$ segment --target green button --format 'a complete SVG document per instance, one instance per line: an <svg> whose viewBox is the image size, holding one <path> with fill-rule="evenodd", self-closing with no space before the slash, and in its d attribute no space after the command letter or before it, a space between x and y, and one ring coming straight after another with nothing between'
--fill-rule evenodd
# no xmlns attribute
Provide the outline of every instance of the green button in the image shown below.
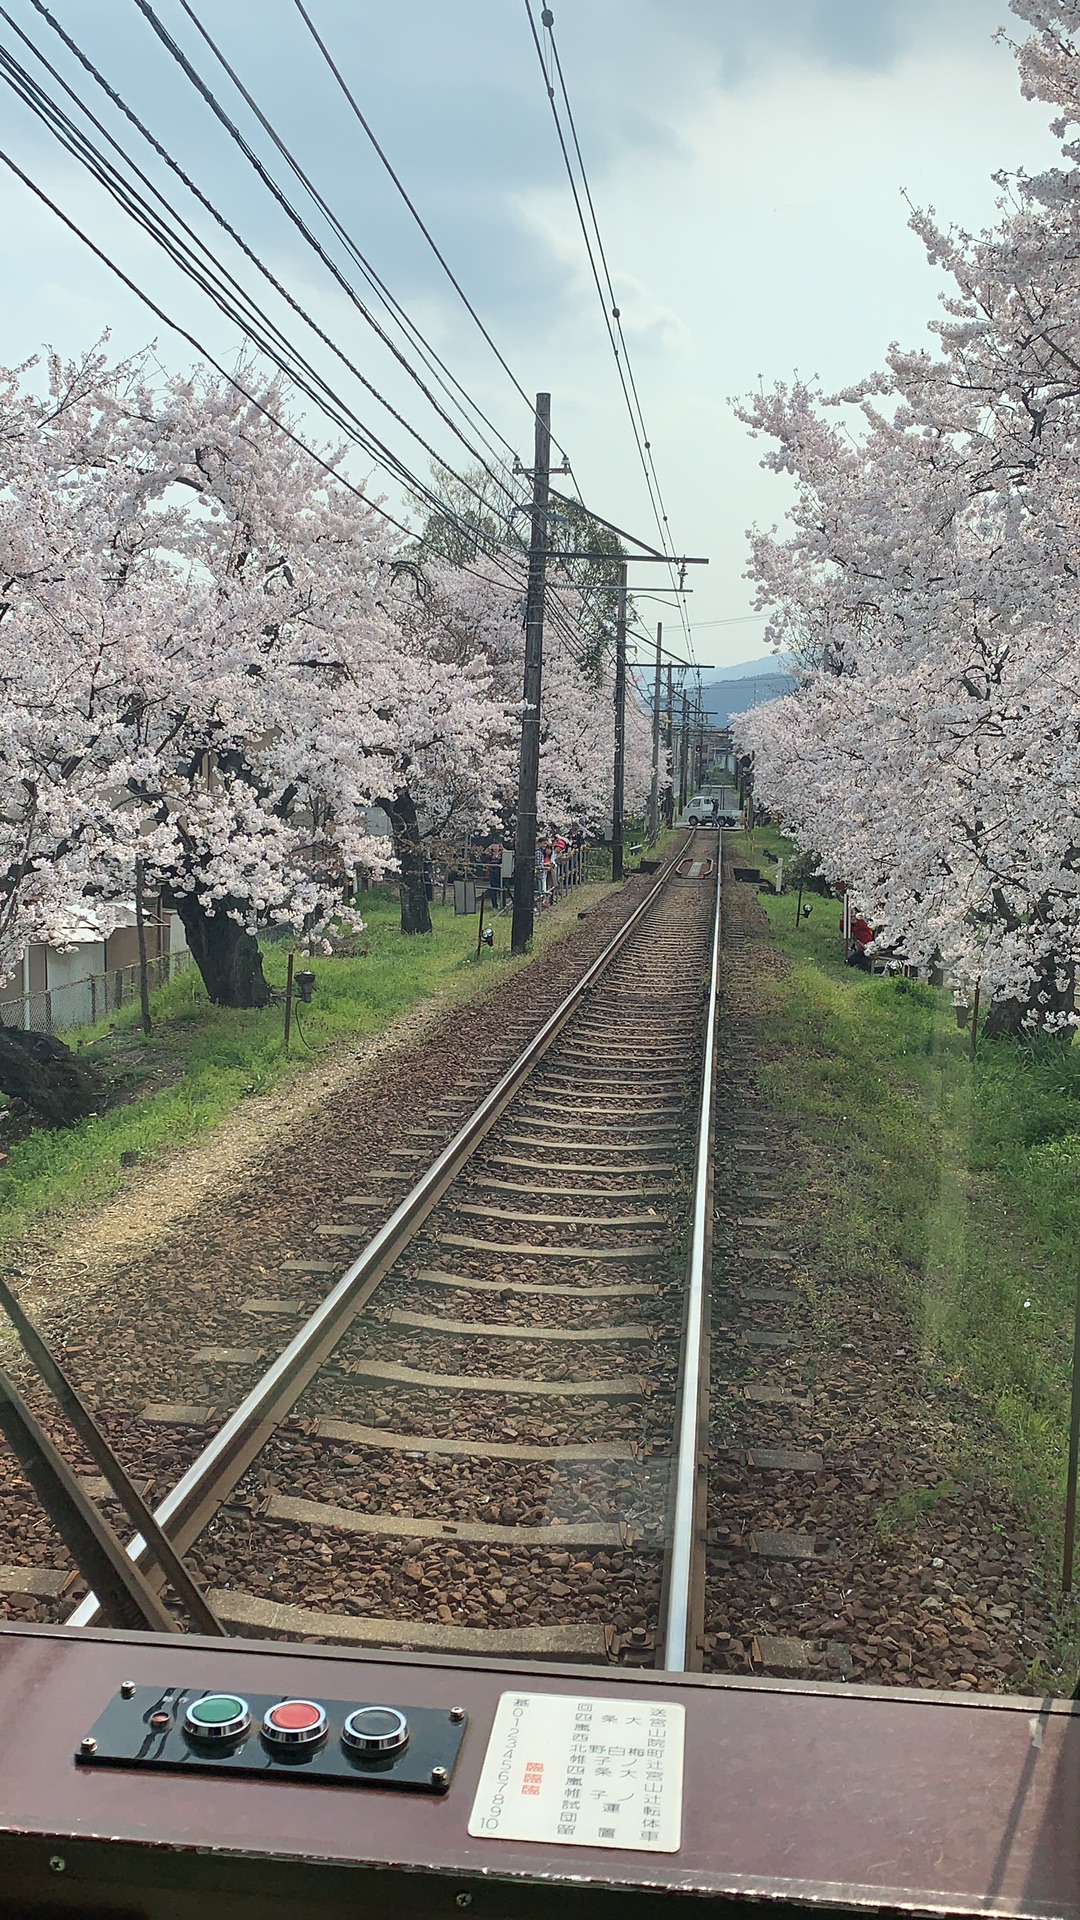
<svg viewBox="0 0 1080 1920"><path fill-rule="evenodd" d="M202 1725L213 1726L224 1724L245 1715L245 1703L235 1696L223 1695L214 1695L193 1703L188 1710L188 1719Z"/></svg>

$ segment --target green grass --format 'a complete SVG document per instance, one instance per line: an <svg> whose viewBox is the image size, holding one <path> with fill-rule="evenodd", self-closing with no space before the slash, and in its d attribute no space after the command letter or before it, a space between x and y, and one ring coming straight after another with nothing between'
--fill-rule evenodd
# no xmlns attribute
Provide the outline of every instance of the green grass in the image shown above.
<svg viewBox="0 0 1080 1920"><path fill-rule="evenodd" d="M194 967L152 996L153 1034L141 1034L137 1004L122 1008L108 1020L65 1036L71 1044L98 1061L125 1088L126 1101L69 1129L39 1129L12 1145L0 1173L0 1243L11 1242L42 1222L103 1201L125 1182L125 1156L162 1154L210 1130L249 1097L267 1093L288 1078L302 1075L313 1060L340 1054L431 997L462 1002L530 962L509 957L510 916L495 915L495 947L476 958L477 918L435 905L433 936L402 937L396 891L385 887L363 896L364 929L356 957L317 957L303 962L317 974L313 1002L301 1008L302 1037L294 1030L291 1057L285 1056L282 1005L257 1010L211 1008ZM538 916L534 949L540 951L576 923L576 912L601 897L606 887L594 884L571 893L562 910ZM264 942L264 971L272 986L285 985L288 943Z"/></svg>
<svg viewBox="0 0 1080 1920"><path fill-rule="evenodd" d="M957 1029L950 993L919 982L863 974L842 964L839 902L809 894L813 913L796 928L795 897L760 895L778 943L793 963L786 977L764 976L760 984L769 1004L762 1028L771 1059L765 1076L773 1099L803 1120L829 1151L816 1157L807 1215L815 1220L821 1270L849 1289L868 1282L891 1291L922 1349L930 1380L954 1382L974 1395L998 1437L993 1458L975 1463L1024 1503L1052 1561L1060 1552L1073 1331L1080 1241L1080 1045L1046 1040L1027 1044L981 1040L972 1061L968 1034ZM759 828L746 857L770 878L776 853L791 851L776 832Z"/></svg>

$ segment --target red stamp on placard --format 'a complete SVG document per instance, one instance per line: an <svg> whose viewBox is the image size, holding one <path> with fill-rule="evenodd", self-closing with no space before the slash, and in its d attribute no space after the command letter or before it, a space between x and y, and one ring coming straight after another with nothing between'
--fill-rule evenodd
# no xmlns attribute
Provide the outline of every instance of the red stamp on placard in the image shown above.
<svg viewBox="0 0 1080 1920"><path fill-rule="evenodd" d="M537 1761L530 1761L526 1763L521 1794L534 1796L539 1795L544 1771L544 1763Z"/></svg>

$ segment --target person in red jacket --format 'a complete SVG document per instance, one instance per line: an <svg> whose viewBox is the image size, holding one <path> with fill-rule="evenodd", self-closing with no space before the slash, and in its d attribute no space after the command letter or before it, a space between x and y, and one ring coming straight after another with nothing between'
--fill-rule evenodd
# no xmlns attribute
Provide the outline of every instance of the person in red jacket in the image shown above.
<svg viewBox="0 0 1080 1920"><path fill-rule="evenodd" d="M870 970L870 962L868 950L876 937L873 929L861 913L854 912L851 919L846 959L848 964Z"/></svg>

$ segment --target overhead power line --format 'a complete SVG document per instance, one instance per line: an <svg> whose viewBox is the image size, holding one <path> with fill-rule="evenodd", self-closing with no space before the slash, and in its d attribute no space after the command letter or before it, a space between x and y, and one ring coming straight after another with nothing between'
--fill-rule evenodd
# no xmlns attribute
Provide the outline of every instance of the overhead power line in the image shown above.
<svg viewBox="0 0 1080 1920"><path fill-rule="evenodd" d="M247 246L242 237L143 122L41 0L31 0L32 5L120 113L124 115L156 153L224 231L246 252L258 269L287 301L300 311L299 305ZM341 228L342 237L367 280L417 352L450 403L462 410L471 409L490 427L490 423L450 372L422 332ZM14 21L5 15L14 30L71 97L79 100ZM506 453L513 455L513 447L491 426L491 430L501 440ZM496 461L503 456L486 443ZM477 458L476 449L467 442L471 454ZM448 382L452 382L461 398L457 398ZM326 208L327 219L334 220L331 211ZM114 148L119 145L105 132Z"/></svg>
<svg viewBox="0 0 1080 1920"><path fill-rule="evenodd" d="M293 0L296 8L350 108L443 271L516 391L525 402L535 421L536 413L535 404L517 378L458 279L362 111L338 64L334 59L302 0ZM552 442L568 461L568 455L553 433ZM187 0L179 0L190 18L195 17Z"/></svg>
<svg viewBox="0 0 1080 1920"><path fill-rule="evenodd" d="M82 163L121 206L224 311L267 351L266 340L272 341L274 362L300 385L315 381L333 405L335 424L343 425L339 410L346 407L314 367L217 257L20 29L1 5L0 16L29 48L57 84L120 158L119 169L10 53L0 46L0 75L68 152ZM376 388L263 263L254 251L112 89L107 89L114 101L275 290L368 391L433 459L440 460L438 452ZM359 441L373 458L411 485L408 470L349 408ZM125 167L140 187L133 187L121 169ZM63 37L78 57L80 51L67 35ZM91 63L84 62L97 80L103 80ZM153 196L162 211L155 209L146 195Z"/></svg>
<svg viewBox="0 0 1080 1920"><path fill-rule="evenodd" d="M459 438L463 437L418 373L366 305L346 274L340 269L216 97L212 90L160 19L149 0L133 1L176 63L241 152L275 201L336 281L343 292L411 379L418 385L431 406ZM181 4L245 99L287 159L287 151L272 129L202 26L185 0ZM465 442L472 454L510 498L514 497L504 480L490 469L476 448Z"/></svg>
<svg viewBox="0 0 1080 1920"><path fill-rule="evenodd" d="M267 358L344 433L419 499L469 533L468 524L367 427L225 267L82 103L1 6L2 16L89 121L98 128L136 180L142 182L164 210L160 213L75 123L7 50L0 48L0 75L73 157L77 158L110 194ZM160 319L192 344L210 364L287 433L296 444L348 486L338 468L317 453L236 381L203 345L154 301L5 154L4 159L37 194ZM412 538L412 530L358 488L350 488L399 531ZM476 490L461 475L452 475L479 500ZM257 257L237 233L237 242L258 265ZM290 302L304 319L309 318L295 300ZM154 149L166 152L148 131ZM520 592L520 582L512 579L512 590ZM222 219L227 231L236 232Z"/></svg>
<svg viewBox="0 0 1080 1920"><path fill-rule="evenodd" d="M560 148L628 415L661 545L672 566L672 581L675 586L677 565L665 507L624 332L595 207L553 29L553 12L545 5L540 16L552 57L549 69L530 0L524 0L533 41L542 72ZM557 76L570 138L577 164L576 172L560 114L553 76ZM687 647L692 650L692 640L685 607L678 601Z"/></svg>
<svg viewBox="0 0 1080 1920"><path fill-rule="evenodd" d="M428 506L468 533L472 530L443 498L434 494L362 420L175 208L3 8L0 16L115 156L113 160L8 50L0 48L0 75L64 147L245 335L336 426ZM262 262L237 229L209 199L52 16L42 0L33 0L36 9L112 102L297 315L434 459L440 456L397 409L393 408ZM130 291L308 456L403 535L412 531L343 475L241 381L228 372L201 341L147 294L6 152L0 158ZM551 619L576 663L586 664L579 634L560 599L559 588L567 583L553 579ZM505 589L520 597L523 583L497 554L493 562L504 578ZM483 501L469 481L447 469L476 500ZM256 170L274 192L274 184L260 164ZM146 15L154 12L143 0L135 0Z"/></svg>

